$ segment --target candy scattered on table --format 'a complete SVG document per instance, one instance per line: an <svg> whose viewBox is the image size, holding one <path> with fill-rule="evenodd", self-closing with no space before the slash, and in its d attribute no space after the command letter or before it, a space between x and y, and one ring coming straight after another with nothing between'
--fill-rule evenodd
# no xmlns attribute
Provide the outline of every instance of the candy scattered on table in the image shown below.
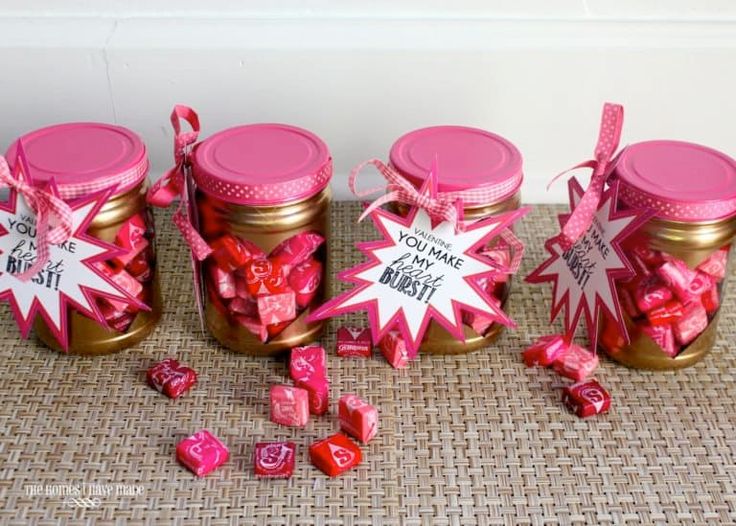
<svg viewBox="0 0 736 526"><path fill-rule="evenodd" d="M607 412L610 408L611 398L609 394L600 384L597 380L593 378L564 387L562 401L567 408L579 417L584 418Z"/></svg>
<svg viewBox="0 0 736 526"><path fill-rule="evenodd" d="M147 372L147 380L149 385L158 391L173 399L177 398L189 390L197 382L197 374L192 368L182 365L175 359L171 358L167 358L151 367Z"/></svg>
<svg viewBox="0 0 736 526"><path fill-rule="evenodd" d="M227 447L217 438L207 430L203 429L179 442L176 447L176 456L180 463L182 464L199 477L203 477L216 469L227 461L229 457L229 452Z"/></svg>
<svg viewBox="0 0 736 526"><path fill-rule="evenodd" d="M552 366L557 373L568 378L578 381L582 380L590 376L597 367L599 363L598 357L595 353L591 352L576 344L571 343L565 352L561 353L554 361Z"/></svg>
<svg viewBox="0 0 736 526"><path fill-rule="evenodd" d="M552 365L557 358L567 351L568 346L564 339L561 335L550 335L541 337L523 352L523 360L527 367L539 365L544 366Z"/></svg>
<svg viewBox="0 0 736 526"><path fill-rule="evenodd" d="M326 352L323 347L316 345L311 345L307 346L300 346L292 348L289 363L289 370L291 378L296 382L310 377L317 376L327 377L326 356Z"/></svg>
<svg viewBox="0 0 736 526"><path fill-rule="evenodd" d="M264 478L283 479L292 477L295 466L295 460L296 444L292 442L260 442L255 444L254 461L254 472L257 478Z"/></svg>
<svg viewBox="0 0 736 526"><path fill-rule="evenodd" d="M336 336L337 341L336 350L338 356L345 357L355 357L368 358L372 356L372 338L370 328L342 326L338 330Z"/></svg>
<svg viewBox="0 0 736 526"><path fill-rule="evenodd" d="M345 394L339 400L339 418L341 430L365 444L369 442L377 434L378 428L378 413L377 409L354 394Z"/></svg>
<svg viewBox="0 0 736 526"><path fill-rule="evenodd" d="M361 452L359 447L345 435L341 433L338 433L312 444L309 449L309 454L311 463L327 475L331 477L335 477L347 471L360 464L362 457Z"/></svg>
<svg viewBox="0 0 736 526"><path fill-rule="evenodd" d="M308 392L305 389L283 385L276 385L271 387L270 393L271 419L274 423L294 427L304 427L308 422L310 413Z"/></svg>
<svg viewBox="0 0 736 526"><path fill-rule="evenodd" d="M410 357L405 343L402 337L398 331L391 331L383 337L379 343L379 349L384 357L393 368L403 368L407 366L410 360Z"/></svg>
<svg viewBox="0 0 736 526"><path fill-rule="evenodd" d="M329 398L330 388L328 379L324 376L320 375L315 375L295 381L297 386L307 391L309 398L309 410L312 415L323 415L327 412L329 405Z"/></svg>

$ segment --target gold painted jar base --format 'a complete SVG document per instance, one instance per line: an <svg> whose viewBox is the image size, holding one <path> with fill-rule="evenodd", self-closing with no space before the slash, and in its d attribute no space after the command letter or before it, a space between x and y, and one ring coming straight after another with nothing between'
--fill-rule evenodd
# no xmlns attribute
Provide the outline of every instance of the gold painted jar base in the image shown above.
<svg viewBox="0 0 736 526"><path fill-rule="evenodd" d="M673 358L668 356L648 337L641 335L636 338L626 347L619 351L613 353L604 348L599 346L610 358L630 368L650 370L676 370L691 366L702 360L709 352L715 343L717 333L718 317L716 315L703 333L686 348Z"/></svg>
<svg viewBox="0 0 736 526"><path fill-rule="evenodd" d="M162 298L157 274L153 281L153 300L151 310L139 312L128 330L122 333L111 329L107 329L91 319L70 308L68 321L69 331L69 346L68 351L64 351L45 322L40 318L34 323L34 331L39 340L52 349L67 354L88 356L112 354L133 346L145 339L154 330L162 315Z"/></svg>
<svg viewBox="0 0 736 526"><path fill-rule="evenodd" d="M249 331L244 327L231 324L211 303L206 302L205 309L205 323L212 336L222 345L232 351L252 356L276 356L294 347L308 344L318 339L324 331L325 322L307 324L306 318L310 311L303 312L275 338L265 343L261 342Z"/></svg>
<svg viewBox="0 0 736 526"><path fill-rule="evenodd" d="M460 341L455 338L440 325L433 321L431 322L426 334L424 342L420 346L420 353L452 355L465 354L475 351L493 344L500 336L503 332L504 326L500 324L493 324L483 336L479 335L470 327L464 326L465 341Z"/></svg>

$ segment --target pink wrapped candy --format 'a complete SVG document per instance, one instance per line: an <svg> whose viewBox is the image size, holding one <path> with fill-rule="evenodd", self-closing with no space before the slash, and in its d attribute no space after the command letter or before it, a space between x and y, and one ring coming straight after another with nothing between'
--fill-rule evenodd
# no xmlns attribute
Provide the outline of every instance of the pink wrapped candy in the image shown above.
<svg viewBox="0 0 736 526"><path fill-rule="evenodd" d="M178 461L199 477L203 477L213 471L226 462L229 458L229 452L227 447L218 439L207 430L204 429L185 439L178 443L176 447L176 454Z"/></svg>
<svg viewBox="0 0 736 526"><path fill-rule="evenodd" d="M309 396L307 391L303 389L284 385L274 385L270 391L271 415L271 421L282 425L296 427L304 427L308 423L310 411L309 408Z"/></svg>
<svg viewBox="0 0 736 526"><path fill-rule="evenodd" d="M720 306L720 300L718 288L715 285L712 287L701 296L701 302L705 309L707 314L711 315L715 313Z"/></svg>
<svg viewBox="0 0 736 526"><path fill-rule="evenodd" d="M599 362L597 355L575 344L570 344L568 350L557 357L553 363L553 367L556 372L561 375L576 381L580 381L590 376L597 367Z"/></svg>
<svg viewBox="0 0 736 526"><path fill-rule="evenodd" d="M541 337L523 352L523 359L526 366L529 367L537 365L546 366L553 364L555 360L567 351L568 345L562 336L558 335L548 335Z"/></svg>
<svg viewBox="0 0 736 526"><path fill-rule="evenodd" d="M681 300L686 301L692 298L693 294L697 294L697 292L692 292L690 288L692 283L697 278L697 273L689 268L684 262L676 259L670 259L660 266L657 270L657 274L664 282L669 287L673 290ZM702 280L700 284L702 286Z"/></svg>
<svg viewBox="0 0 736 526"><path fill-rule="evenodd" d="M642 332L654 341L662 350L666 354L671 357L677 356L679 349L676 345L672 326L668 325L653 325L645 324L641 326Z"/></svg>
<svg viewBox="0 0 736 526"><path fill-rule="evenodd" d="M407 366L410 359L406 344L398 331L391 331L386 334L380 342L379 347L385 359L395 368L403 368Z"/></svg>
<svg viewBox="0 0 736 526"><path fill-rule="evenodd" d="M223 299L230 299L236 297L235 282L234 275L230 272L225 271L218 266L212 265L209 268L212 282L217 294Z"/></svg>
<svg viewBox="0 0 736 526"><path fill-rule="evenodd" d="M265 294L274 294L283 292L287 290L287 285L284 271L282 265L267 258L257 258L249 262L246 266L245 274L248 291L252 296L259 296Z"/></svg>
<svg viewBox="0 0 736 526"><path fill-rule="evenodd" d="M725 278L727 266L728 250L723 248L712 254L704 261L697 266L697 270L698 270L709 275L716 280L720 281Z"/></svg>
<svg viewBox="0 0 736 526"><path fill-rule="evenodd" d="M327 378L326 357L325 349L320 346L315 345L307 346L295 347L291 350L289 368L291 378L296 382L317 376Z"/></svg>
<svg viewBox="0 0 736 526"><path fill-rule="evenodd" d="M296 304L298 308L303 309L309 306L315 297L321 282L323 268L321 263L314 259L310 259L292 268L287 280L288 284L295 293Z"/></svg>
<svg viewBox="0 0 736 526"><path fill-rule="evenodd" d="M341 430L359 440L363 443L367 443L377 434L378 428L378 412L376 408L353 394L346 394L341 397L339 401L339 418Z"/></svg>
<svg viewBox="0 0 736 526"><path fill-rule="evenodd" d="M674 325L674 330L677 341L682 345L687 345L700 335L708 327L708 319L706 310L699 301L694 301L685 305L685 311L680 319Z"/></svg>
<svg viewBox="0 0 736 526"><path fill-rule="evenodd" d="M253 258L253 254L247 249L245 244L241 240L230 234L226 234L209 244L212 250L211 257L219 268L226 272L231 272L246 265Z"/></svg>
<svg viewBox="0 0 736 526"><path fill-rule="evenodd" d="M234 317L237 323L245 328L254 335L262 342L268 341L269 335L266 325L262 324L259 319L239 314L236 314Z"/></svg>
<svg viewBox="0 0 736 526"><path fill-rule="evenodd" d="M94 266L98 269L112 281L121 289L133 297L138 297L141 293L143 289L143 285L125 270L121 269L113 269L108 265L104 263L98 263ZM117 312L136 311L137 309L133 304L124 301L109 299L105 299Z"/></svg>
<svg viewBox="0 0 736 526"><path fill-rule="evenodd" d="M276 247L271 253L271 257L273 261L282 265L292 268L306 261L319 247L325 240L321 235L315 232L302 232L285 240Z"/></svg>
<svg viewBox="0 0 736 526"><path fill-rule="evenodd" d="M115 244L127 251L115 259L116 263L123 267L127 265L150 244L146 236L146 226L144 218L139 214L133 216L125 222L116 235L115 240Z"/></svg>
<svg viewBox="0 0 736 526"><path fill-rule="evenodd" d="M636 305L642 312L647 312L662 305L672 298L672 291L668 288L658 279L654 276L649 276L642 279L638 284L635 290L635 297Z"/></svg>
<svg viewBox="0 0 736 526"><path fill-rule="evenodd" d="M267 325L293 320L296 316L296 312L295 295L293 291L288 291L283 293L273 294L266 294L258 296L257 301L258 312L261 322Z"/></svg>
<svg viewBox="0 0 736 526"><path fill-rule="evenodd" d="M462 316L463 323L473 329L473 331L480 335L484 335L490 328L494 322L492 318L475 312L463 311Z"/></svg>
<svg viewBox="0 0 736 526"><path fill-rule="evenodd" d="M370 328L354 327L340 327L337 332L337 355L343 357L360 357L369 358L372 354L372 340Z"/></svg>
<svg viewBox="0 0 736 526"><path fill-rule="evenodd" d="M309 409L311 414L318 415L322 415L327 412L329 405L329 395L330 391L329 382L326 377L319 375L316 375L301 379L296 382L297 386L307 391L309 398Z"/></svg>

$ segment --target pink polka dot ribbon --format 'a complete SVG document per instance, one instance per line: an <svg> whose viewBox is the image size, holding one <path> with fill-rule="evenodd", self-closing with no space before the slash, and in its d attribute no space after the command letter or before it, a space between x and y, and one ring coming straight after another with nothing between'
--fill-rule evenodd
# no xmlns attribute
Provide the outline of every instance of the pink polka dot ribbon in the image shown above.
<svg viewBox="0 0 736 526"><path fill-rule="evenodd" d="M174 131L174 150L175 166L170 170L150 188L147 197L148 202L155 206L164 208L170 206L175 198L179 197L180 201L172 219L197 260L202 261L211 254L212 250L193 225L189 217L189 208L186 179L190 166L188 157L192 146L197 140L200 129L199 117L192 108L182 105L175 105L171 115L171 120ZM181 119L191 126L191 131L181 132Z"/></svg>
<svg viewBox="0 0 736 526"><path fill-rule="evenodd" d="M73 215L70 206L62 199L53 193L28 183L28 169L22 143L18 143L17 156L12 175L5 157L0 156L0 188L11 188L24 197L29 205L36 213L36 256L32 265L25 271L15 276L25 283L44 268L49 258L49 246L61 244L69 239L72 233ZM51 227L52 219L55 225Z"/></svg>
<svg viewBox="0 0 736 526"><path fill-rule="evenodd" d="M598 140L595 150L595 158L581 163L557 176L552 181L572 170L584 167L591 167L593 171L589 185L580 201L570 215L557 239L563 250L567 250L588 230L596 213L605 184L615 164L616 157L614 155L618 147L623 123L623 106L611 103L605 103L603 109Z"/></svg>

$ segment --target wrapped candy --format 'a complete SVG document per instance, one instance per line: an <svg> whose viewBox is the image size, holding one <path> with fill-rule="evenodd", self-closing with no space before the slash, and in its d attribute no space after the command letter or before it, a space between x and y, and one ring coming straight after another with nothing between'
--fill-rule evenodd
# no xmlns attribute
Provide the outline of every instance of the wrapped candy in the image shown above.
<svg viewBox="0 0 736 526"><path fill-rule="evenodd" d="M255 444L254 463L254 473L257 478L268 478L281 479L290 478L293 473L295 465L295 460L296 444L292 442L260 442Z"/></svg>
<svg viewBox="0 0 736 526"><path fill-rule="evenodd" d="M144 219L142 215L136 214L125 222L116 235L115 240L115 244L124 249L125 253L119 256L115 259L115 263L123 267L127 265L146 248L149 244L146 234L147 227Z"/></svg>
<svg viewBox="0 0 736 526"><path fill-rule="evenodd" d="M541 337L523 352L523 359L526 366L529 367L537 365L546 366L553 364L555 360L567 351L568 345L562 336L558 335L549 335Z"/></svg>
<svg viewBox="0 0 736 526"><path fill-rule="evenodd" d="M309 409L311 414L318 415L323 415L327 412L329 404L329 382L326 377L319 375L316 375L301 379L296 382L297 386L307 391L309 398Z"/></svg>
<svg viewBox="0 0 736 526"><path fill-rule="evenodd" d="M262 342L268 341L269 335L267 327L261 323L259 319L238 314L237 313L234 317L237 323L238 323L249 331L254 335Z"/></svg>
<svg viewBox="0 0 736 526"><path fill-rule="evenodd" d="M251 298L245 299L237 296L232 299L228 305L229 310L234 313L243 315L250 318L254 318L258 316L258 302Z"/></svg>
<svg viewBox="0 0 736 526"><path fill-rule="evenodd" d="M258 312L261 322L267 325L276 324L286 321L293 320L296 316L296 310L295 295L293 291L288 291L283 293L271 294L266 294L258 296L257 301Z"/></svg>
<svg viewBox="0 0 736 526"><path fill-rule="evenodd" d="M267 258L259 258L251 260L246 266L246 282L249 293L253 296L257 296L265 294L276 294L286 291L288 287L281 264L273 261Z"/></svg>
<svg viewBox="0 0 736 526"><path fill-rule="evenodd" d="M291 350L289 367L291 378L296 382L317 376L326 378L327 374L326 363L326 353L323 347L315 345L305 346L295 347Z"/></svg>
<svg viewBox="0 0 736 526"><path fill-rule="evenodd" d="M230 234L225 234L209 244L212 251L211 256L216 263L216 266L226 272L232 272L246 265L253 257L241 240Z"/></svg>
<svg viewBox="0 0 736 526"><path fill-rule="evenodd" d="M136 256L125 266L125 270L141 283L147 283L153 279L153 263L155 260L155 255L153 252L151 245L150 245Z"/></svg>
<svg viewBox="0 0 736 526"><path fill-rule="evenodd" d="M209 268L212 283L220 298L225 299L230 299L236 297L234 275L230 272L224 270L218 266L212 265Z"/></svg>
<svg viewBox="0 0 736 526"><path fill-rule="evenodd" d="M584 418L607 412L610 407L611 398L609 393L603 388L597 380L593 379L583 381L564 387L562 400L564 404L568 409L579 417Z"/></svg>
<svg viewBox="0 0 736 526"><path fill-rule="evenodd" d="M343 326L338 329L336 337L337 339L337 355L343 357L360 357L369 358L372 354L372 340L370 328L354 327L347 327Z"/></svg>
<svg viewBox="0 0 736 526"><path fill-rule="evenodd" d="M376 408L353 394L346 394L341 397L339 401L339 418L341 430L364 443L368 443L377 434L378 428L378 412Z"/></svg>
<svg viewBox="0 0 736 526"><path fill-rule="evenodd" d="M687 302L696 292L692 292L690 287L692 283L697 277L697 273L689 268L684 262L676 259L670 259L657 268L657 274L667 286L671 288L680 299ZM696 284L696 289L701 288ZM700 283L701 287L703 283L701 279Z"/></svg>
<svg viewBox="0 0 736 526"><path fill-rule="evenodd" d="M287 277L288 284L295 293L296 304L298 308L303 309L309 306L315 297L319 288L321 281L323 268L321 263L314 259L309 259L293 268Z"/></svg>
<svg viewBox="0 0 736 526"><path fill-rule="evenodd" d="M410 359L406 344L398 331L391 331L383 337L379 343L379 347L385 359L395 368L403 368L407 366Z"/></svg>
<svg viewBox="0 0 736 526"><path fill-rule="evenodd" d="M482 335L486 333L494 323L494 319L484 315L473 312L463 311L462 314L462 319L464 324L472 328L477 334Z"/></svg>
<svg viewBox="0 0 736 526"><path fill-rule="evenodd" d="M684 312L684 307L679 301L673 300L667 302L661 306L651 310L646 314L650 324L655 326L664 325L670 325L682 316Z"/></svg>
<svg viewBox="0 0 736 526"><path fill-rule="evenodd" d="M126 271L122 269L114 269L104 263L98 263L94 266L109 278L121 289L133 297L138 297L141 293L143 289L143 285ZM135 311L138 309L134 305L128 302L106 298L105 300L118 312Z"/></svg>
<svg viewBox="0 0 736 526"><path fill-rule="evenodd" d="M632 295L630 291L624 288L618 289L618 294L621 305L624 311L630 318L634 319L640 316L641 314Z"/></svg>
<svg viewBox="0 0 736 526"><path fill-rule="evenodd" d="M307 391L303 389L284 385L275 385L270 389L271 420L275 423L287 426L298 427L304 427L308 423L310 411L309 408L309 396Z"/></svg>
<svg viewBox="0 0 736 526"><path fill-rule="evenodd" d="M147 372L147 380L149 385L169 398L176 399L190 389L197 382L197 375L194 370L186 366L181 365L178 361L172 358L168 358L151 367Z"/></svg>
<svg viewBox="0 0 736 526"><path fill-rule="evenodd" d="M726 275L728 253L728 249L722 248L712 254L704 261L697 266L697 270L709 275L714 279L719 281L724 279Z"/></svg>
<svg viewBox="0 0 736 526"><path fill-rule="evenodd" d="M126 310L119 310L114 307L106 300L100 300L98 305L107 325L114 330L121 333L126 332L130 327L135 319L136 315L134 312L130 312Z"/></svg>
<svg viewBox="0 0 736 526"><path fill-rule="evenodd" d="M712 315L717 311L720 306L720 300L718 288L714 285L703 294L700 299L702 304L706 311L708 315Z"/></svg>
<svg viewBox="0 0 736 526"><path fill-rule="evenodd" d="M640 281L636 287L634 295L635 295L636 306L643 312L647 312L662 305L673 297L672 291L668 288L658 279L654 276L647 276Z"/></svg>
<svg viewBox="0 0 736 526"><path fill-rule="evenodd" d="M682 316L674 325L674 331L677 341L682 345L687 345L700 335L708 327L708 319L706 310L699 301L694 301L685 305L685 310Z"/></svg>
<svg viewBox="0 0 736 526"><path fill-rule="evenodd" d="M358 446L342 433L336 434L312 444L309 449L310 460L313 465L330 477L335 477L351 469L356 466L361 462L362 458L361 452Z"/></svg>
<svg viewBox="0 0 736 526"><path fill-rule="evenodd" d="M675 343L674 333L671 325L645 325L647 324L641 326L641 331L655 342L662 350L665 354L671 357L676 356L679 351Z"/></svg>
<svg viewBox="0 0 736 526"><path fill-rule="evenodd" d="M309 231L300 233L287 239L278 245L271 253L273 261L287 267L292 268L306 261L319 247L325 240L319 233Z"/></svg>
<svg viewBox="0 0 736 526"><path fill-rule="evenodd" d="M199 477L203 477L225 463L229 458L229 452L227 447L218 439L207 430L204 429L187 438L179 442L176 447L176 454L178 461Z"/></svg>
<svg viewBox="0 0 736 526"><path fill-rule="evenodd" d="M598 367L599 360L596 354L589 351L580 346L573 343L569 345L568 350L556 358L552 365L555 371L561 375L579 382L591 375L593 371Z"/></svg>

